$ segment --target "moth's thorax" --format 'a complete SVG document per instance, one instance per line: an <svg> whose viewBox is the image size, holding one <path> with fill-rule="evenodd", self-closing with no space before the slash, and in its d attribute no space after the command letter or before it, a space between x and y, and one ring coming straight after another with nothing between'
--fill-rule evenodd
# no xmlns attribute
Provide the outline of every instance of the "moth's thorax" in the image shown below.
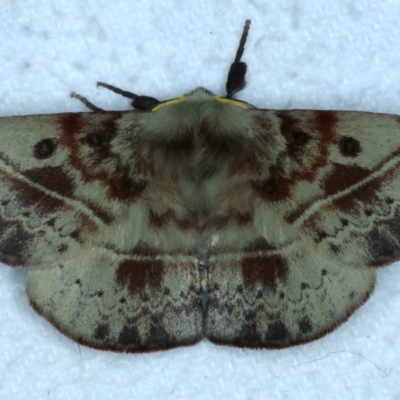
<svg viewBox="0 0 400 400"><path fill-rule="evenodd" d="M252 154L254 132L249 111L233 102L222 102L216 99L221 99L202 89L198 89L192 93L182 98L163 103L154 111L142 114L140 122L141 128L141 133L135 140L141 161L145 166L146 171L150 176L174 179L186 179L200 182L218 173L233 174L247 167L249 163L254 163L254 154Z"/></svg>
<svg viewBox="0 0 400 400"><path fill-rule="evenodd" d="M153 112L143 113L140 120L141 132L134 141L138 169L148 183L146 194L151 209L158 214L173 213L175 222L203 231L225 223L228 219L227 215L233 211L238 215L243 213L243 219L248 219L252 189L248 179L257 174L265 167L265 154L264 138L254 139L259 136L259 127L254 122L254 112L258 111L244 103L218 98L203 89L198 89L184 98L171 101L171 105L166 104ZM236 204L233 210L233 200Z"/></svg>

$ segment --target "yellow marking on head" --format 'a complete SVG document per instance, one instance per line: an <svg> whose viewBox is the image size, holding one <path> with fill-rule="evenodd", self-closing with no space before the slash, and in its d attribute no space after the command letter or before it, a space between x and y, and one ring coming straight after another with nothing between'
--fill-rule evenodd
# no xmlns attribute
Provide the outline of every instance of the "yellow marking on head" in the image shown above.
<svg viewBox="0 0 400 400"><path fill-rule="evenodd" d="M157 111L161 108L168 106L171 106L182 103L186 101L186 97L182 97L178 98L166 101L161 103L156 106L151 110L152 112Z"/></svg>
<svg viewBox="0 0 400 400"><path fill-rule="evenodd" d="M188 96L184 96L182 97L166 101L161 103L154 107L151 111L154 112L159 110L164 107L169 106L173 106L185 102ZM212 99L217 102L230 104L231 105L238 107L242 109L248 109L249 107L248 105L244 103L239 101L221 97L217 96L213 96Z"/></svg>
<svg viewBox="0 0 400 400"><path fill-rule="evenodd" d="M249 107L248 105L242 102L230 99L217 96L214 96L213 99L218 102L225 103L227 103L238 107L244 109L248 109Z"/></svg>

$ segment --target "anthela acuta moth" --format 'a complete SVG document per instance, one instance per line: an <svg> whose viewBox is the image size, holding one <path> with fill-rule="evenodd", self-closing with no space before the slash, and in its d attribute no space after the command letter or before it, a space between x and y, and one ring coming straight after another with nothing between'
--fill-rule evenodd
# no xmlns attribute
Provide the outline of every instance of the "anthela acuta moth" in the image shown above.
<svg viewBox="0 0 400 400"><path fill-rule="evenodd" d="M104 83L98 84L132 99L133 111L103 111L78 94L72 94L87 105L90 112L0 118L0 260L6 264L28 268L26 291L33 308L63 333L79 343L100 349L129 352L151 351L192 344L204 338L218 344L259 348L282 348L311 341L331 331L347 319L370 296L376 281L376 268L400 259L400 119L394 115L345 111L270 110L257 108L234 97L245 85L246 64L241 61L250 24L246 21L237 52L228 74L225 97L220 97L201 87L179 98L161 102L151 97L135 95Z"/></svg>

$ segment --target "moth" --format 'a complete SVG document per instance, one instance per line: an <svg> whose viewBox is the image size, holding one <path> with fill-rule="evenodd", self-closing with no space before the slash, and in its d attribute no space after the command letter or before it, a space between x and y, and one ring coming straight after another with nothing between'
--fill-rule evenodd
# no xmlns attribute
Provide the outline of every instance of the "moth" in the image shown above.
<svg viewBox="0 0 400 400"><path fill-rule="evenodd" d="M63 333L77 342L98 349L128 352L145 352L192 344L206 337L213 343L254 348L283 348L315 340L335 329L369 298L375 285L377 268L400 259L400 116L361 112L291 110L280 111L260 109L233 97L245 86L246 63L241 61L250 24L246 21L236 56L228 74L225 97L217 96L201 87L182 97L162 102L150 97L133 94L104 83L99 84L131 99L134 111L103 111L78 94L72 94L85 103L91 112L0 118L0 260L6 264L28 268L26 291L33 308Z"/></svg>

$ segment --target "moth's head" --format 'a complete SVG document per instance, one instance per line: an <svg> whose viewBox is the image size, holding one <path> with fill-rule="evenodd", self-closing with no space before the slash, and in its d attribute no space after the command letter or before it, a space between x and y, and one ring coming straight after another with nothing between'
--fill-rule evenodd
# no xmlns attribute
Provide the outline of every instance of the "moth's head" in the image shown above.
<svg viewBox="0 0 400 400"><path fill-rule="evenodd" d="M156 112L161 109L165 107L169 107L178 105L184 103L202 103L211 102L224 103L232 105L240 108L241 109L246 109L252 106L246 102L226 97L221 97L216 95L210 91L201 87L199 87L187 94L181 97L157 103L147 111Z"/></svg>

